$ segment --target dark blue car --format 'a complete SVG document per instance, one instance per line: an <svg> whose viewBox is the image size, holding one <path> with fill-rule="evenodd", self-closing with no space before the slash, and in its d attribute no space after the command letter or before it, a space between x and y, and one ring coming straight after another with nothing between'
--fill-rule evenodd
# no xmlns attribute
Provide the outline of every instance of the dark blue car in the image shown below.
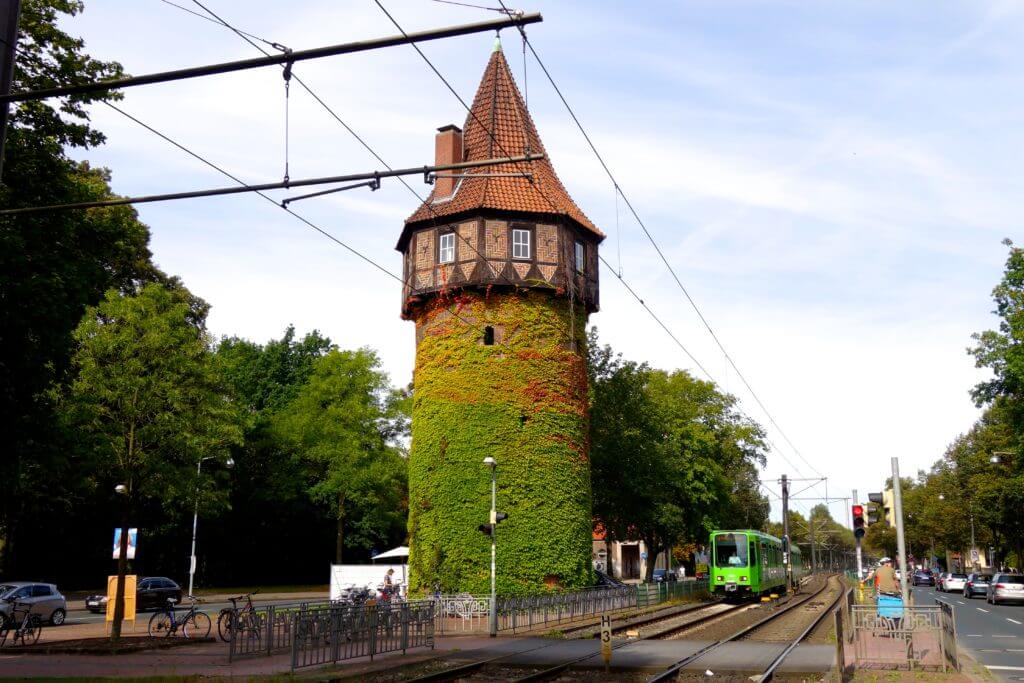
<svg viewBox="0 0 1024 683"><path fill-rule="evenodd" d="M933 586L935 585L935 580L931 571L926 569L914 571L911 581L914 586L924 585Z"/></svg>

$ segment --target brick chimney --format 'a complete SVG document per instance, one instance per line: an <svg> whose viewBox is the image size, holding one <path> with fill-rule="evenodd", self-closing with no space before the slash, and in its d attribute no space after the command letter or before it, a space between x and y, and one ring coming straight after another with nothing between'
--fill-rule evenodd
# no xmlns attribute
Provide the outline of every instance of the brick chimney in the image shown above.
<svg viewBox="0 0 1024 683"><path fill-rule="evenodd" d="M452 123L438 129L435 144L435 165L441 165L463 162L463 133L461 129ZM453 193L457 180L450 178L436 178L435 183L434 199L441 199L450 197ZM459 174L461 171L438 171L441 176Z"/></svg>

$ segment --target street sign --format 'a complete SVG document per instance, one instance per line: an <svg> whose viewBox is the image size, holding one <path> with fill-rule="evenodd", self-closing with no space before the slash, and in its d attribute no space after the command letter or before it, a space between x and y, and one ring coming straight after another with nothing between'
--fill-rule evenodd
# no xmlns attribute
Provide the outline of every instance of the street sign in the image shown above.
<svg viewBox="0 0 1024 683"><path fill-rule="evenodd" d="M137 543L137 528L130 528L128 533L127 556L129 560L135 559ZM121 528L115 528L114 533L113 552L112 559L120 559L121 532Z"/></svg>
<svg viewBox="0 0 1024 683"><path fill-rule="evenodd" d="M602 658L605 664L606 672L610 664L612 655L611 630L611 618L607 615L601 615L601 652Z"/></svg>

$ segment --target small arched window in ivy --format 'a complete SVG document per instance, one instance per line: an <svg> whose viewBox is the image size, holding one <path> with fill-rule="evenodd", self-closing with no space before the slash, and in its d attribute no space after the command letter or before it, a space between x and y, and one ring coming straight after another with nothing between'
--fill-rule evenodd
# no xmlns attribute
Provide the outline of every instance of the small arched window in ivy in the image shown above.
<svg viewBox="0 0 1024 683"><path fill-rule="evenodd" d="M486 326L484 329L483 344L489 346L494 345L495 339L494 329L493 326Z"/></svg>

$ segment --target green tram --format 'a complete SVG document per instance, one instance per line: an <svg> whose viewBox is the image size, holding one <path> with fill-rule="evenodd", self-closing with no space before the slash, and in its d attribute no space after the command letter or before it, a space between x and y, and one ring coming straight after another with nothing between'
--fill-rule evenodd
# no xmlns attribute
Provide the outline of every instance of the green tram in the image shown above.
<svg viewBox="0 0 1024 683"><path fill-rule="evenodd" d="M783 542L776 537L754 530L712 531L710 538L711 553L709 571L709 590L716 595L734 598L752 597L773 592L785 593L788 589L784 561ZM791 561L793 587L797 586L806 572L799 549L793 545Z"/></svg>

